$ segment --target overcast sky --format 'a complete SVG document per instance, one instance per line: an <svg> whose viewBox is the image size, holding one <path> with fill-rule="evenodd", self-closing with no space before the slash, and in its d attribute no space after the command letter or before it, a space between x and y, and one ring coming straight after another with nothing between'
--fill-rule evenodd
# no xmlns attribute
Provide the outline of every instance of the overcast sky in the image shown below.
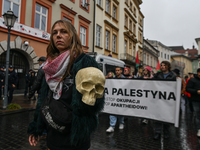
<svg viewBox="0 0 200 150"><path fill-rule="evenodd" d="M144 35L145 39L157 40L167 46L184 46L185 49L190 48L192 48L193 43L197 49L197 45L195 39L196 38L200 38L200 0L142 0L143 2L141 6L141 11L143 14L145 18L144 19Z"/></svg>

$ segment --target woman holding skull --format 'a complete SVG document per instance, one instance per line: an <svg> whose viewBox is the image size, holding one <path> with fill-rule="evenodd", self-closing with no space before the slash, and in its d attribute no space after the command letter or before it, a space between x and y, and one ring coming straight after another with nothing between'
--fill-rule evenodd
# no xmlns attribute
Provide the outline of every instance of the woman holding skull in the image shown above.
<svg viewBox="0 0 200 150"><path fill-rule="evenodd" d="M97 114L103 109L104 103L103 91L104 89L105 78L102 72L98 68L97 62L91 57L83 53L80 39L74 27L70 22L62 20L57 20L52 27L50 42L47 49L47 58L48 58L43 67L45 74L41 91L41 99L45 99L41 107L41 113L38 114L36 126L28 128L29 138L29 143L34 146L38 143L39 137L42 133L42 129L46 126L47 130L47 147L51 150L88 150L90 146L90 134L94 131L97 126L98 121ZM62 113L58 117L65 120L59 124L60 122L54 119L53 114L51 117L51 112L56 112L60 110L64 105L66 112ZM90 81L84 79L86 72L90 78L91 77ZM89 90L94 91L92 95L87 92ZM99 83L93 81L98 79ZM40 119L42 115L44 119ZM59 103L58 107L55 106Z"/></svg>

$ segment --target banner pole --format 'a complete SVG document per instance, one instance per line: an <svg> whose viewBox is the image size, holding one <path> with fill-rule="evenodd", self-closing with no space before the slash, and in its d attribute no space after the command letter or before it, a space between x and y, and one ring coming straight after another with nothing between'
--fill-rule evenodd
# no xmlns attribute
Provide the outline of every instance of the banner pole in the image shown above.
<svg viewBox="0 0 200 150"><path fill-rule="evenodd" d="M181 89L182 79L178 78L176 81L177 85L176 83L177 87L176 85L176 99L177 97L176 101L176 105L175 109L176 107L175 114L175 127L179 127L179 116L180 112L179 114L180 110L180 104L181 92L180 94Z"/></svg>

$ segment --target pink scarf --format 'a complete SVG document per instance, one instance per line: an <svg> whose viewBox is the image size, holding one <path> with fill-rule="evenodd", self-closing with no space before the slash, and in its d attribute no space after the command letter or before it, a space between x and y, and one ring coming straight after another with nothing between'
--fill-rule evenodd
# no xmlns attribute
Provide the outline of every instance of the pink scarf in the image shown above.
<svg viewBox="0 0 200 150"><path fill-rule="evenodd" d="M62 93L63 81L60 81L63 76L65 73L67 69L68 63L69 65L70 55L69 57L70 51L68 50L65 52L64 52L57 57L53 60L51 60L48 58L43 67L43 69L45 73L45 77L46 81L49 86L50 89L53 93L53 98L57 100L59 99Z"/></svg>

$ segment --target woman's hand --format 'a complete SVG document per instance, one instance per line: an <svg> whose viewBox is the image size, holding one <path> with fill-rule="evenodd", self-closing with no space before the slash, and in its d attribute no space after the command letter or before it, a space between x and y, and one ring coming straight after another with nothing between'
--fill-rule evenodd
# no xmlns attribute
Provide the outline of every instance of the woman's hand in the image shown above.
<svg viewBox="0 0 200 150"><path fill-rule="evenodd" d="M29 142L31 146L36 146L38 141L39 141L39 136L37 136L37 137L32 134L32 135L29 136Z"/></svg>
<svg viewBox="0 0 200 150"><path fill-rule="evenodd" d="M145 79L149 79L149 77L142 77Z"/></svg>

